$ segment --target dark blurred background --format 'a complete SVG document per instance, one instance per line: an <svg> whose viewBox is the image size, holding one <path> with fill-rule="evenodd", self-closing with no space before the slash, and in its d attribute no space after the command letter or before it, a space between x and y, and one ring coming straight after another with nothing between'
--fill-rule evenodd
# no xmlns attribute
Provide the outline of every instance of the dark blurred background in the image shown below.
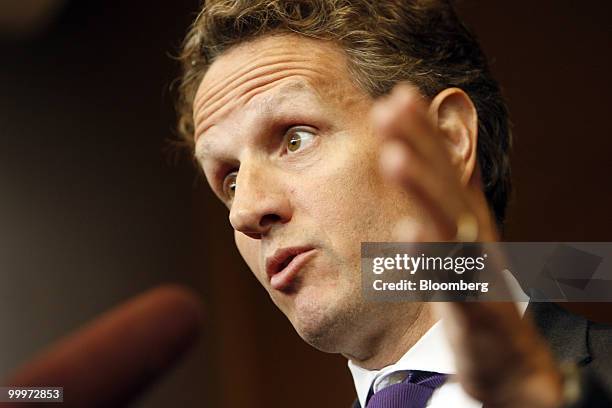
<svg viewBox="0 0 612 408"><path fill-rule="evenodd" d="M344 358L320 353L303 343L268 299L237 254L225 211L199 179L188 157L176 158L168 149L175 118L170 84L178 75L178 64L170 57L177 54L181 39L198 9L198 0L175 0L171 2L100 0L83 1L25 0L0 0L0 361L0 378L35 352L119 301L161 282L179 282L195 288L207 303L205 333L197 349L136 405L146 407L288 407L349 406L355 392ZM460 11L479 36L508 99L515 127L514 177L516 192L511 206L506 239L520 241L611 241L612 172L610 118L610 2L557 0L503 2L466 0L460 2Z"/></svg>

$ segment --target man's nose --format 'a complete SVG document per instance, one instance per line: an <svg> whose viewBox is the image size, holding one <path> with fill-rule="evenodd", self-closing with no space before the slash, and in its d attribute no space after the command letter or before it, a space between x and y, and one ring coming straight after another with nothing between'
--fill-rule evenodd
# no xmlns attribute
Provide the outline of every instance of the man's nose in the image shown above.
<svg viewBox="0 0 612 408"><path fill-rule="evenodd" d="M260 239L270 231L274 226L288 222L291 218L292 212L290 201L284 185L279 182L279 175L275 174L275 170L267 168L265 163L248 163L243 162L240 167L236 181L236 187L229 217L232 228L256 239Z"/></svg>

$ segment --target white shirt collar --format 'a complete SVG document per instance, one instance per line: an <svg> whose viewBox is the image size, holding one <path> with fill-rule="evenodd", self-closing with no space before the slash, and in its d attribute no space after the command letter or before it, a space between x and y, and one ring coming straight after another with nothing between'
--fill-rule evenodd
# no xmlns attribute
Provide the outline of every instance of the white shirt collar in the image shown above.
<svg viewBox="0 0 612 408"><path fill-rule="evenodd" d="M358 398L362 407L364 407L370 387L374 384L374 391L377 391L377 385L383 388L382 382L392 373L400 371L415 370L430 371L447 374L454 374L456 371L454 357L444 335L443 328L439 320L394 364L390 365L379 370L368 370L358 366L349 360L348 365L354 380Z"/></svg>
<svg viewBox="0 0 612 408"><path fill-rule="evenodd" d="M373 385L375 392L384 387L390 382L399 382L403 379L389 379L392 373L413 370L427 371L448 374L456 374L456 369L454 356L446 338L441 319L431 327L397 362L379 370L368 370L358 366L349 359L348 366L353 378L358 397L361 407L365 407L366 400L370 389ZM517 302L518 314L523 315L527 306L527 302Z"/></svg>

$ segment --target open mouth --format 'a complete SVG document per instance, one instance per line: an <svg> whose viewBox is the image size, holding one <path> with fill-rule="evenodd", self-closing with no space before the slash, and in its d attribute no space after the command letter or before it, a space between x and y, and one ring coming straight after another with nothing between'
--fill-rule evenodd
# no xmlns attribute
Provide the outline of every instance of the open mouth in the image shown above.
<svg viewBox="0 0 612 408"><path fill-rule="evenodd" d="M274 255L268 258L266 262L266 269L272 288L279 290L285 289L290 285L304 265L316 254L316 250L311 247L293 247L291 248L284 248L276 251Z"/></svg>
<svg viewBox="0 0 612 408"><path fill-rule="evenodd" d="M277 273L281 272L284 268L285 269L297 255L290 255L287 259L280 264L277 271L275 272Z"/></svg>

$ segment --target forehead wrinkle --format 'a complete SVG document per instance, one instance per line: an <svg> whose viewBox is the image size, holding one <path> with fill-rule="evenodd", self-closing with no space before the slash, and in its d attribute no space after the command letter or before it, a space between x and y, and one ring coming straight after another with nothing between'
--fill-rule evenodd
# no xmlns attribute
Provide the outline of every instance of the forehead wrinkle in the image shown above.
<svg viewBox="0 0 612 408"><path fill-rule="evenodd" d="M224 94L222 91L231 87L232 83L238 81L238 85L243 82L247 81L250 77L259 73L258 69L275 64L280 64L292 61L297 62L307 62L309 59L302 54L295 52L288 52L279 48L277 45L273 46L265 44L264 48L258 52L253 48L253 44L248 42L230 49L212 64L202 79L198 88L194 102L194 112L200 109L202 104L205 104L209 100L214 101L218 99L215 95L221 93L220 97ZM248 62L238 64L228 72L223 71L223 79L214 82L216 83L206 90L207 86L211 76L218 76L215 68L219 65L219 60L234 59L237 55L241 55L241 59ZM204 93L202 93L202 89L206 89ZM241 76L245 79L240 81ZM252 74L244 77L245 74Z"/></svg>
<svg viewBox="0 0 612 408"><path fill-rule="evenodd" d="M317 40L307 39L291 34L284 34L261 38L232 47L213 63L202 79L193 102L193 121L196 128L196 140L203 131L197 131L201 121L205 121L206 117L202 117L202 109L208 111L207 105L214 105L219 106L224 104L218 102L233 89L248 81L262 71L265 73L267 65L269 69L280 68L274 65L282 65L290 62L307 64L312 63L316 66L322 65L318 58L325 62L331 54L335 54L340 50L328 47L330 44ZM238 59L238 63L232 64L237 67L228 71L222 61ZM314 41L323 47L316 48L310 45L303 47L310 42ZM209 82L214 81L210 78L215 78L215 82L209 86ZM326 67L333 70L335 65ZM277 43L281 38L282 44ZM287 48L288 43L291 48Z"/></svg>
<svg viewBox="0 0 612 408"><path fill-rule="evenodd" d="M236 94L245 93L256 87L258 83L262 83L266 84L269 79L279 75L282 76L284 71L294 70L302 68L306 60L298 61L282 61L255 70L249 71L247 75L235 81L224 88L208 99L204 97L199 98L195 113L196 125L203 115L210 115L216 111L219 106L223 106L231 98L236 97ZM282 67L287 69L278 69Z"/></svg>
<svg viewBox="0 0 612 408"><path fill-rule="evenodd" d="M209 106L201 106L199 111L196 112L194 120L197 129L195 137L196 141L212 124L215 120L220 118L229 113L238 106L244 106L250 101L252 97L273 87L278 82L294 76L303 77L304 79L293 81L295 87L295 82L301 82L309 76L318 77L324 77L324 73L315 69L298 64L283 64L284 67L290 67L289 69L277 70L247 80L241 85L227 92L219 99L214 102ZM298 87L301 89L305 86L303 84ZM285 86L282 90L286 91ZM204 126L207 121L209 124Z"/></svg>
<svg viewBox="0 0 612 408"><path fill-rule="evenodd" d="M247 103L253 96L266 90L272 82L268 78L255 84L259 84L261 89L249 85L258 75L263 77L268 73L274 73L275 69L279 71L291 64L310 71L301 73L313 87L312 89L319 97L335 99L335 88L342 87L334 78L339 71L343 79L348 79L348 70L346 64L346 54L335 44L323 41L304 38L290 34L262 38L235 46L224 53L209 69L200 83L194 102L194 122L196 129L195 137L196 141L206 130L215 125L215 120L227 113L231 113L230 105L238 99L243 103ZM329 89L323 90L320 84ZM279 37L285 37L279 42ZM295 75L301 74L295 71Z"/></svg>
<svg viewBox="0 0 612 408"><path fill-rule="evenodd" d="M249 64L243 65L239 65L234 69L229 71L221 81L216 81L216 84L207 89L203 94L197 95L194 104L195 111L199 109L201 104L206 102L228 86L228 85L237 80L246 73L254 73L258 72L257 69L268 65L279 64L292 61L291 57L293 57L293 61L298 61L305 62L306 60L301 55L284 52L277 52L266 56L266 59L261 60L257 60ZM205 75L201 82L198 93L205 87L207 76L211 75ZM248 80L248 75L244 80ZM278 61L274 59L278 57ZM211 71L210 69L207 74Z"/></svg>
<svg viewBox="0 0 612 408"><path fill-rule="evenodd" d="M310 85L307 79L301 78L297 79L292 79L280 86L274 94L265 96L257 100L253 99L268 90L279 86L276 81L265 86L260 87L242 96L245 100L240 102L244 105L251 105L254 110L265 114L269 114L277 111L278 106L283 105L286 99L292 97L295 92L300 92L305 91L319 99L319 94ZM219 138L210 137L201 137L196 145L195 157L202 162L204 159L215 155L215 142ZM286 77L291 78L294 74Z"/></svg>
<svg viewBox="0 0 612 408"><path fill-rule="evenodd" d="M194 102L194 112L201 110L204 105L211 105L223 98L233 91L251 80L275 71L287 66L291 67L291 65L302 64L308 61L308 59L295 57L292 59L286 57L292 57L284 54L282 59L276 59L272 61L259 61L259 63L242 67L237 70L232 74L209 89L204 93L197 96ZM199 91L205 88L205 77L202 82Z"/></svg>

